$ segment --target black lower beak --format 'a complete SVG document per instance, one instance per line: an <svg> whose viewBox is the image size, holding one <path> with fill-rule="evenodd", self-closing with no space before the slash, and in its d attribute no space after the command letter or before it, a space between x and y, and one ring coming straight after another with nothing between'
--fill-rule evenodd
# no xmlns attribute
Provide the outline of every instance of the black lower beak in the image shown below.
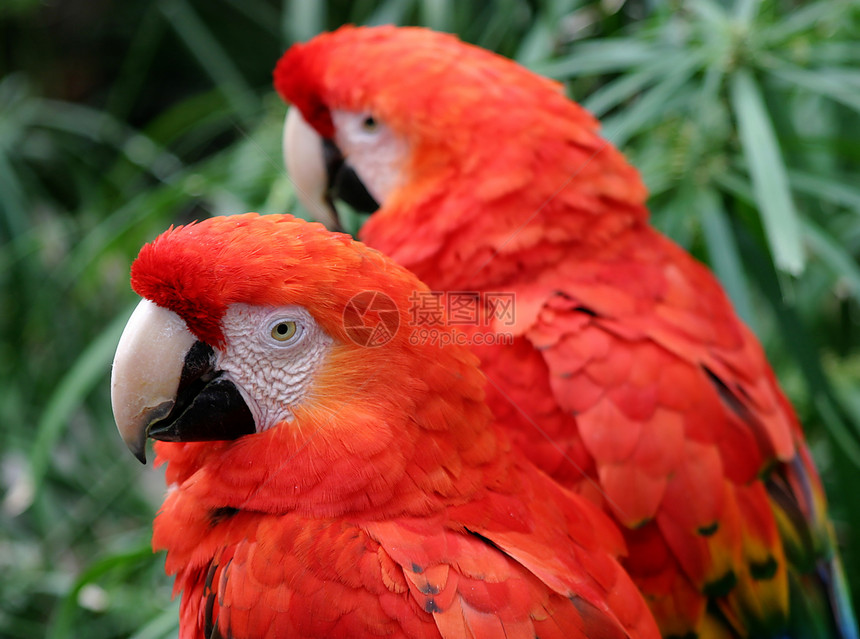
<svg viewBox="0 0 860 639"><path fill-rule="evenodd" d="M328 177L328 192L326 197L329 204L337 214L335 200L341 200L360 213L373 213L379 209L380 205L368 191L354 170L345 160L338 147L331 140L325 139L323 143L324 160Z"/></svg>
<svg viewBox="0 0 860 639"><path fill-rule="evenodd" d="M157 440L178 442L232 440L257 431L253 416L235 385L229 380L222 377L222 372L214 370L214 349L199 340L191 348L186 355L177 393L176 402L169 414L162 419L152 423L147 430L147 436Z"/></svg>

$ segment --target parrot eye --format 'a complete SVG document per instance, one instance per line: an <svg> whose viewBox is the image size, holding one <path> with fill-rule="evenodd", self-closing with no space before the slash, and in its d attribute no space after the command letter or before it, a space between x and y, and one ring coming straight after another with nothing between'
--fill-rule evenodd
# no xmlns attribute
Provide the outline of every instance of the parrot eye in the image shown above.
<svg viewBox="0 0 860 639"><path fill-rule="evenodd" d="M375 118L371 115L367 115L362 122L361 126L364 131L368 132L372 132L376 130L378 124Z"/></svg>
<svg viewBox="0 0 860 639"><path fill-rule="evenodd" d="M301 336L300 328L296 321L283 319L274 321L271 326L270 333L273 339L284 344L294 342Z"/></svg>
<svg viewBox="0 0 860 639"><path fill-rule="evenodd" d="M270 309L262 316L255 332L258 342L267 350L273 348L279 350L286 357L294 357L285 353L314 337L316 325L312 317L302 307L294 306L287 306L274 309Z"/></svg>

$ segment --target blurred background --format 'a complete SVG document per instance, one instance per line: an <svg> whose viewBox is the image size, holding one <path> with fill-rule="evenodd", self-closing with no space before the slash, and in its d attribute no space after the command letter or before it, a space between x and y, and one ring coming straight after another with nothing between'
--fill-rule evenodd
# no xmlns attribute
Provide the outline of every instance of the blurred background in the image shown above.
<svg viewBox="0 0 860 639"><path fill-rule="evenodd" d="M279 137L286 108L270 87L271 69L287 45L347 22L417 24L452 32L566 83L570 94L602 119L605 133L645 174L655 224L715 269L741 313L762 340L782 384L799 412L825 483L849 576L860 593L860 265L860 6L856 0L782 1L485 0L292 1L261 0L1 0L0 7L0 638L128 637L153 639L176 634L177 611L161 555L151 555L151 521L164 493L161 472L136 463L115 432L109 405L109 368L117 339L136 299L128 285L128 268L139 247L169 225L213 215L250 211L301 214L282 166Z"/></svg>

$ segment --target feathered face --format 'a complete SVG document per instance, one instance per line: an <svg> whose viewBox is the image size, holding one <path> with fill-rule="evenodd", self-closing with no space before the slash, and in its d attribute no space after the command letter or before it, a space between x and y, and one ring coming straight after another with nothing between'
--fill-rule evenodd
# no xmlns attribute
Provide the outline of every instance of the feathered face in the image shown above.
<svg viewBox="0 0 860 639"><path fill-rule="evenodd" d="M337 226L335 203L339 198L361 211L372 212L408 198L412 202L428 194L443 179L456 191L456 181L480 184L496 176L491 189L503 193L528 181L509 169L525 163L520 155L562 120L588 145L597 124L583 111L563 97L559 86L504 58L462 42L452 36L416 28L344 28L290 49L279 62L274 74L276 90L295 107L288 113L284 149L288 170L298 186L301 199L317 218L331 226ZM526 157L526 165L538 159Z"/></svg>
<svg viewBox="0 0 860 639"><path fill-rule="evenodd" d="M112 380L112 400L117 424L126 443L143 462L145 437L170 441L230 440L295 421L296 411L349 400L350 393L361 395L361 387L374 385L374 393L387 383L402 384L418 350L409 346L412 357L405 357L406 331L395 331L384 346L369 349L350 333L347 309L356 310L354 296L365 291L381 291L395 304L387 312L396 314L394 324L406 323L409 293L424 287L407 272L346 236L330 234L320 226L286 216L247 216L221 217L171 230L143 248L132 268L132 286L143 298L125 329L115 357Z"/></svg>

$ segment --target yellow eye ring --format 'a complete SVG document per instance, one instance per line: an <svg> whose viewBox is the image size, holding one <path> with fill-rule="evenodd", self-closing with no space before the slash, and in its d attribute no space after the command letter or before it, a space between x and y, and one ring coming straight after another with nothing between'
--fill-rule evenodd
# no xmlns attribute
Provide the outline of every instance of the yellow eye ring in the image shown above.
<svg viewBox="0 0 860 639"><path fill-rule="evenodd" d="M297 331L297 325L295 321L281 320L274 325L271 330L271 334L272 338L280 342L284 342L288 341L294 337Z"/></svg>

